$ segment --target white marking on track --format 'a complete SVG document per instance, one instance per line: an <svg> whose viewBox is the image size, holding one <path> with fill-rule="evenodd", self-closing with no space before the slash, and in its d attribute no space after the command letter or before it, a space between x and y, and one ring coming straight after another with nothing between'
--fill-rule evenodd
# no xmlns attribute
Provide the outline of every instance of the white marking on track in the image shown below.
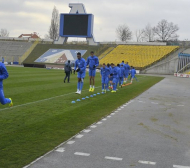
<svg viewBox="0 0 190 168"><path fill-rule="evenodd" d="M89 129L85 130L82 132L88 133L92 130L87 130Z"/></svg>
<svg viewBox="0 0 190 168"><path fill-rule="evenodd" d="M151 102L153 104L157 104L159 103Z"/></svg>
<svg viewBox="0 0 190 168"><path fill-rule="evenodd" d="M63 148L58 148L54 151L59 152L64 152L66 150Z"/></svg>
<svg viewBox="0 0 190 168"><path fill-rule="evenodd" d="M97 122L98 125L99 123L99 125L103 123L101 122Z"/></svg>
<svg viewBox="0 0 190 168"><path fill-rule="evenodd" d="M75 141L69 141L66 143L70 145L75 143Z"/></svg>
<svg viewBox="0 0 190 168"><path fill-rule="evenodd" d="M95 125L93 125L89 127L93 128L96 128L98 126Z"/></svg>
<svg viewBox="0 0 190 168"><path fill-rule="evenodd" d="M105 118L101 120L105 121L108 119Z"/></svg>
<svg viewBox="0 0 190 168"><path fill-rule="evenodd" d="M111 118L110 114L109 116L106 117Z"/></svg>
<svg viewBox="0 0 190 168"><path fill-rule="evenodd" d="M75 137L77 138L81 138L85 135L80 134Z"/></svg>
<svg viewBox="0 0 190 168"><path fill-rule="evenodd" d="M90 154L88 153L77 152L73 153L76 155L83 156L90 156Z"/></svg>
<svg viewBox="0 0 190 168"><path fill-rule="evenodd" d="M143 164L156 165L156 162L145 161L139 160L138 162Z"/></svg>
<svg viewBox="0 0 190 168"><path fill-rule="evenodd" d="M124 159L122 158L112 157L106 156L105 159L118 161L122 161Z"/></svg>
<svg viewBox="0 0 190 168"><path fill-rule="evenodd" d="M120 107L123 109L125 107Z"/></svg>
<svg viewBox="0 0 190 168"><path fill-rule="evenodd" d="M115 113L110 114L113 115L115 115Z"/></svg>
<svg viewBox="0 0 190 168"><path fill-rule="evenodd" d="M119 111L114 111L117 113Z"/></svg>
<svg viewBox="0 0 190 168"><path fill-rule="evenodd" d="M190 168L189 166L183 166L177 165L173 165L174 168Z"/></svg>
<svg viewBox="0 0 190 168"><path fill-rule="evenodd" d="M118 109L119 111L123 109Z"/></svg>

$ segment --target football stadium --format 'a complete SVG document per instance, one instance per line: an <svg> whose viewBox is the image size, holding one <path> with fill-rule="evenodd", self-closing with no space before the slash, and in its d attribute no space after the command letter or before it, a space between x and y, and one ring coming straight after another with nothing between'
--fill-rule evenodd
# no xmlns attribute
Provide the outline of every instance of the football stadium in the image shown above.
<svg viewBox="0 0 190 168"><path fill-rule="evenodd" d="M1 90L0 121L0 168L128 168L132 167L137 168L190 168L190 107L189 103L190 97L190 42L176 41L124 42L95 42L93 30L95 16L86 12L84 4L78 3L69 3L70 13L60 13L59 36L57 40L39 38L36 33L32 34L23 34L18 37L0 37L0 74ZM67 42L70 37L85 38L86 42Z"/></svg>

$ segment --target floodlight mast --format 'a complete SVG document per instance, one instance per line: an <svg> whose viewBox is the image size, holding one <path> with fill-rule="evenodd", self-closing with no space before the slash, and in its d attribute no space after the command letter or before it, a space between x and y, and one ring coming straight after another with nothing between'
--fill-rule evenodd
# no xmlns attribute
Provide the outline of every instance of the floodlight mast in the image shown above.
<svg viewBox="0 0 190 168"><path fill-rule="evenodd" d="M69 13L70 14L87 14L86 11L84 4L80 3L70 3L69 6L71 9ZM67 43L68 37L65 37L59 36L58 40L54 41L54 44L63 44ZM88 36L86 39L88 44L91 45L99 45L99 43L95 42L93 34L92 33L90 39Z"/></svg>

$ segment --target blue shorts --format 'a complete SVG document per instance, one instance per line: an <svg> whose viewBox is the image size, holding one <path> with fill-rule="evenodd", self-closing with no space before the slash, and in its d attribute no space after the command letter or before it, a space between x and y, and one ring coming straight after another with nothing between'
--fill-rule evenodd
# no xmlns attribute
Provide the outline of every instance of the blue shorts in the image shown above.
<svg viewBox="0 0 190 168"><path fill-rule="evenodd" d="M132 79L135 78L135 75L132 75L131 77Z"/></svg>
<svg viewBox="0 0 190 168"><path fill-rule="evenodd" d="M111 77L110 76L109 81L112 81L113 79L113 77Z"/></svg>
<svg viewBox="0 0 190 168"><path fill-rule="evenodd" d="M116 84L118 82L118 78L113 78L113 79L112 83Z"/></svg>
<svg viewBox="0 0 190 168"><path fill-rule="evenodd" d="M108 77L106 77L102 76L102 83L107 84L109 82Z"/></svg>
<svg viewBox="0 0 190 168"><path fill-rule="evenodd" d="M91 70L93 69L89 69L89 76L95 77L96 73L96 69Z"/></svg>
<svg viewBox="0 0 190 168"><path fill-rule="evenodd" d="M85 71L81 72L78 72L77 74L77 78L85 78Z"/></svg>
<svg viewBox="0 0 190 168"><path fill-rule="evenodd" d="M126 78L128 78L129 74L130 73L125 73L124 76Z"/></svg>

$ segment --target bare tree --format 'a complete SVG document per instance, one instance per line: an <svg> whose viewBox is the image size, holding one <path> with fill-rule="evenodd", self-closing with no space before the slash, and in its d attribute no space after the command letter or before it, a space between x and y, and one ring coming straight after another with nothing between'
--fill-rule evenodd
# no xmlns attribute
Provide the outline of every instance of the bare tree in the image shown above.
<svg viewBox="0 0 190 168"><path fill-rule="evenodd" d="M178 25L174 25L174 23L170 22L170 23L166 20L164 19L160 21L157 26L153 28L155 34L157 35L158 39L158 40L165 41L170 41L177 40L179 36L176 33L179 29Z"/></svg>
<svg viewBox="0 0 190 168"><path fill-rule="evenodd" d="M119 25L117 29L116 30L117 37L120 38L118 39L124 42L128 40L131 40L132 36L132 33L127 25Z"/></svg>
<svg viewBox="0 0 190 168"><path fill-rule="evenodd" d="M49 38L55 40L58 38L59 34L59 12L56 8L55 6L54 6L52 14L51 23L48 33Z"/></svg>
<svg viewBox="0 0 190 168"><path fill-rule="evenodd" d="M0 32L0 37L9 37L9 31L6 29L1 29Z"/></svg>
<svg viewBox="0 0 190 168"><path fill-rule="evenodd" d="M137 42L142 42L144 40L143 33L144 35L144 30L139 30L141 29L137 30L136 31L135 33Z"/></svg>
<svg viewBox="0 0 190 168"><path fill-rule="evenodd" d="M154 38L155 34L153 29L150 24L147 24L145 28L143 30L143 35L145 40L149 42L152 41L154 41Z"/></svg>
<svg viewBox="0 0 190 168"><path fill-rule="evenodd" d="M45 34L44 37L44 39L50 39L49 35L47 34Z"/></svg>

